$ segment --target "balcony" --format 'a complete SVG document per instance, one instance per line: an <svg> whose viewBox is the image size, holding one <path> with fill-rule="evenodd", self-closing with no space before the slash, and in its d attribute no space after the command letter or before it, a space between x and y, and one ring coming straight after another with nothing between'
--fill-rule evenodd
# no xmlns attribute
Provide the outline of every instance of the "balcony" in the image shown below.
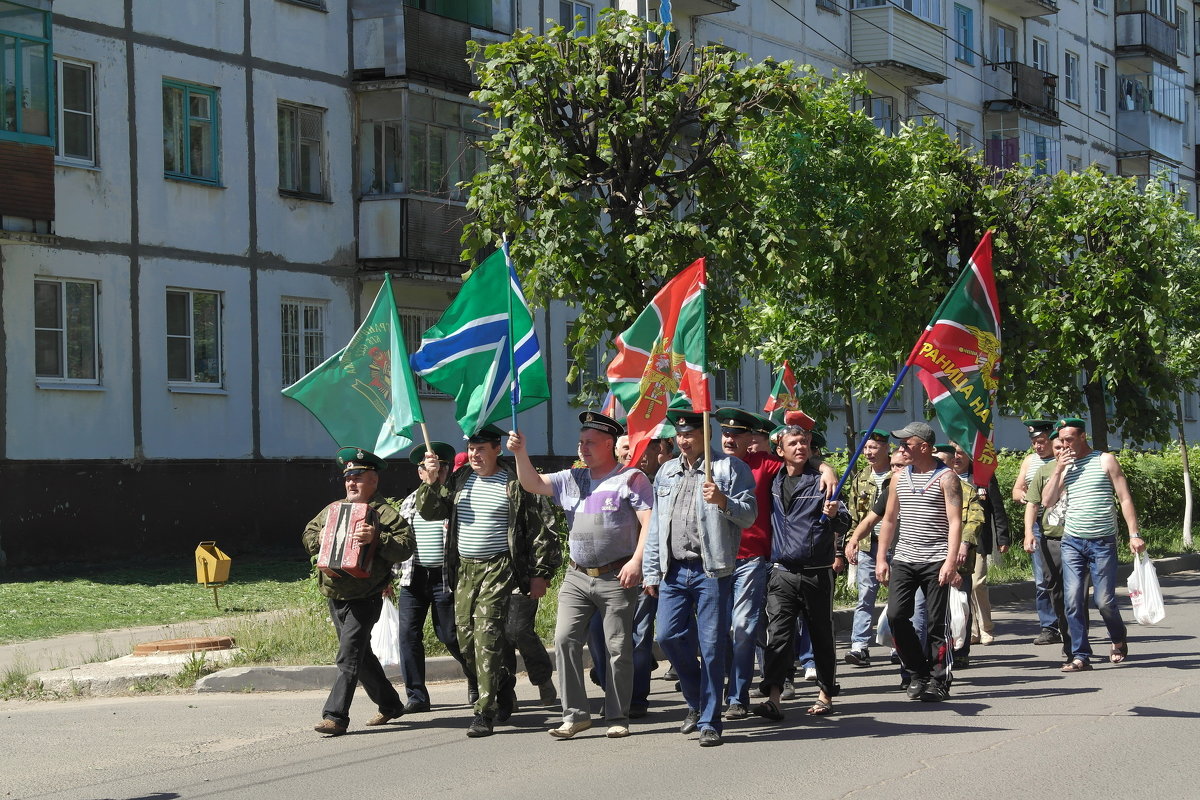
<svg viewBox="0 0 1200 800"><path fill-rule="evenodd" d="M1031 168L1036 175L1054 174L1061 169L1061 149L1057 122L1045 122L1020 113L1008 112L987 112L985 116L985 164L996 169L1007 169L1019 164Z"/></svg>
<svg viewBox="0 0 1200 800"><path fill-rule="evenodd" d="M1013 13L1022 18L1029 18L1046 16L1058 13L1058 5L1052 0L992 0L988 5L1004 9Z"/></svg>
<svg viewBox="0 0 1200 800"><path fill-rule="evenodd" d="M942 30L903 9L886 2L878 6L853 8L851 12L851 55L856 64L871 70L887 81L900 86L912 86L942 83L946 80L945 43Z"/></svg>
<svg viewBox="0 0 1200 800"><path fill-rule="evenodd" d="M984 67L983 74L985 86L983 101L986 109L997 111L1026 111L1052 119L1058 119L1056 91L1058 76L1014 61L989 64Z"/></svg>
<svg viewBox="0 0 1200 800"><path fill-rule="evenodd" d="M1176 164L1181 163L1183 157L1184 121L1187 116L1187 100L1191 94L1184 82L1184 74L1161 64L1154 64L1151 72L1140 74L1122 74L1117 76L1117 149L1120 157L1148 154L1161 157Z"/></svg>
<svg viewBox="0 0 1200 800"><path fill-rule="evenodd" d="M1175 25L1151 13L1143 11L1137 11L1130 13L1119 13L1116 17L1116 49L1118 57L1127 56L1148 56L1172 64L1176 63L1177 53L1177 34Z"/></svg>
<svg viewBox="0 0 1200 800"><path fill-rule="evenodd" d="M453 91L467 92L474 88L474 79L467 61L467 43L473 36L470 23L407 7L356 3L353 9L353 55L354 77L359 80L373 80L406 77Z"/></svg>
<svg viewBox="0 0 1200 800"><path fill-rule="evenodd" d="M360 204L359 231L359 259L369 267L387 268L394 271L451 277L461 275L467 266L460 261L462 228L468 214L464 206L440 198L409 195L363 199Z"/></svg>
<svg viewBox="0 0 1200 800"><path fill-rule="evenodd" d="M1153 111L1132 111L1118 110L1117 119L1117 146L1120 157L1132 156L1138 154L1154 154L1176 163L1183 162L1183 142L1184 126L1181 122L1171 119Z"/></svg>
<svg viewBox="0 0 1200 800"><path fill-rule="evenodd" d="M729 0L672 0L670 7L673 15L693 17L702 16L733 11L738 7L736 3Z"/></svg>

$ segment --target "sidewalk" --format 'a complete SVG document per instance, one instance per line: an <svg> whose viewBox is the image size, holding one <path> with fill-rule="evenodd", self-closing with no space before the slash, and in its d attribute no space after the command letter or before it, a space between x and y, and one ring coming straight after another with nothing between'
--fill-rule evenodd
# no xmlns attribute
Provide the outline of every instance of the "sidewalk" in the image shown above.
<svg viewBox="0 0 1200 800"><path fill-rule="evenodd" d="M79 634L0 646L0 672L14 666L43 671L31 676L50 688L90 687L97 692L119 691L146 677L168 677L177 674L189 656L174 656L155 659L136 658L129 655L135 644L149 641L221 634L222 619L163 626L155 626ZM334 681L336 666L256 666L228 668L206 676L196 683L196 690L202 692L294 691L327 689ZM990 586L992 605L1028 603L1031 617L1034 588L1031 580L1021 583ZM460 666L449 655L427 659L427 682L461 680ZM1158 575L1165 575L1200 569L1200 554L1187 554L1154 561ZM850 628L853 610L846 608L834 611L835 630L844 631ZM1121 565L1117 584L1123 587L1131 570L1130 565ZM386 670L394 680L400 680L399 669L395 667ZM518 671L524 669L518 655Z"/></svg>

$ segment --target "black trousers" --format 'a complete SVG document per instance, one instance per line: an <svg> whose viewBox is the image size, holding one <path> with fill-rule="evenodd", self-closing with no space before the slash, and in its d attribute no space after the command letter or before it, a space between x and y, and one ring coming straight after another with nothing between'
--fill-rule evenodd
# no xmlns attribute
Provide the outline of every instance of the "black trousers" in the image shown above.
<svg viewBox="0 0 1200 800"><path fill-rule="evenodd" d="M938 575L945 561L940 560L921 564L892 560L887 616L897 651L905 668L918 678L944 677L947 658L948 586L938 584ZM916 593L919 588L924 590L927 614L927 643L924 649L912 622Z"/></svg>
<svg viewBox="0 0 1200 800"><path fill-rule="evenodd" d="M505 634L506 642L505 661L510 676L516 675L516 651L521 654L530 683L537 686L553 679L553 663L542 641L536 632L534 624L540 601L520 593L514 593L510 599Z"/></svg>
<svg viewBox="0 0 1200 800"><path fill-rule="evenodd" d="M832 614L833 605L834 575L832 568L822 568L792 572L776 565L769 575L766 595L767 637L764 652L764 675L761 686L766 692L772 687L781 687L791 674L795 656L796 620L802 616L809 631L818 679L816 684L832 698L841 691L836 681L836 655Z"/></svg>
<svg viewBox="0 0 1200 800"><path fill-rule="evenodd" d="M332 720L344 726L349 724L349 710L356 687L361 682L370 699L376 704L380 713L397 716L403 713L403 702L371 649L371 631L381 614L383 598L377 597L351 600L328 599L329 610L338 636L339 645L336 663L339 672L323 710L323 718Z"/></svg>
<svg viewBox="0 0 1200 800"><path fill-rule="evenodd" d="M434 633L450 654L462 667L470 689L477 689L477 683L474 672L466 665L458 644L455 626L454 601L452 589L446 583L442 567L425 567L413 563L410 585L400 588L398 608L399 618L401 667L408 699L414 702L430 702L425 680L426 672L424 638L425 619L431 612Z"/></svg>
<svg viewBox="0 0 1200 800"><path fill-rule="evenodd" d="M1039 545L1043 554L1043 561L1046 572L1046 585L1051 598L1052 605L1058 621L1059 631L1063 632L1063 656L1065 661L1072 659L1068 634L1064 633L1068 630L1065 611L1064 596L1063 570L1061 554L1061 538L1050 538L1041 533ZM1085 603L1085 620L1088 607Z"/></svg>

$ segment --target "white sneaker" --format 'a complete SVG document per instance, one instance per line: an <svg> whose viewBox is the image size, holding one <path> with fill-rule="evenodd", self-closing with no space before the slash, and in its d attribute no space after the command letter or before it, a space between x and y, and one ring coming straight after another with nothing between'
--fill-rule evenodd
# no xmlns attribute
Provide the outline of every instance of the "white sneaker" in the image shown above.
<svg viewBox="0 0 1200 800"><path fill-rule="evenodd" d="M550 729L549 734L556 738L567 739L571 738L578 733L592 728L592 723L589 719L578 722L572 723L563 722L558 728Z"/></svg>
<svg viewBox="0 0 1200 800"><path fill-rule="evenodd" d="M818 679L816 668L810 667L806 669L804 675L804 680L811 682L816 682Z"/></svg>
<svg viewBox="0 0 1200 800"><path fill-rule="evenodd" d="M630 731L627 726L618 724L609 727L606 732L606 736L609 738L623 738L630 735Z"/></svg>

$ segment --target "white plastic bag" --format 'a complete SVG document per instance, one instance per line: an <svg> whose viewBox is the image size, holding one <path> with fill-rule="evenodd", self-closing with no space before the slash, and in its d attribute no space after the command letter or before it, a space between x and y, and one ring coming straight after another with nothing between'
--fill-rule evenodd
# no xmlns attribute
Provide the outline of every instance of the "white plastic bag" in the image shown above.
<svg viewBox="0 0 1200 800"><path fill-rule="evenodd" d="M371 640L372 650L383 667L398 666L400 662L400 650L399 617L397 605L386 596L383 600L383 607L379 620L372 629Z"/></svg>
<svg viewBox="0 0 1200 800"><path fill-rule="evenodd" d="M1127 584L1132 605L1134 618L1139 624L1152 625L1159 623L1165 618L1165 608L1159 582L1152 560L1143 552L1135 558L1132 571Z"/></svg>
<svg viewBox="0 0 1200 800"><path fill-rule="evenodd" d="M956 650L964 646L969 634L969 596L962 588L950 587L948 600L950 609L950 638L952 648Z"/></svg>
<svg viewBox="0 0 1200 800"><path fill-rule="evenodd" d="M894 648L894 642L887 616L887 612L885 607L880 614L877 623L877 629L876 642L881 646L890 648Z"/></svg>
<svg viewBox="0 0 1200 800"><path fill-rule="evenodd" d="M857 575L859 566L857 563L851 564L848 563L846 567L846 582L848 589L851 593L856 593L858 584Z"/></svg>

